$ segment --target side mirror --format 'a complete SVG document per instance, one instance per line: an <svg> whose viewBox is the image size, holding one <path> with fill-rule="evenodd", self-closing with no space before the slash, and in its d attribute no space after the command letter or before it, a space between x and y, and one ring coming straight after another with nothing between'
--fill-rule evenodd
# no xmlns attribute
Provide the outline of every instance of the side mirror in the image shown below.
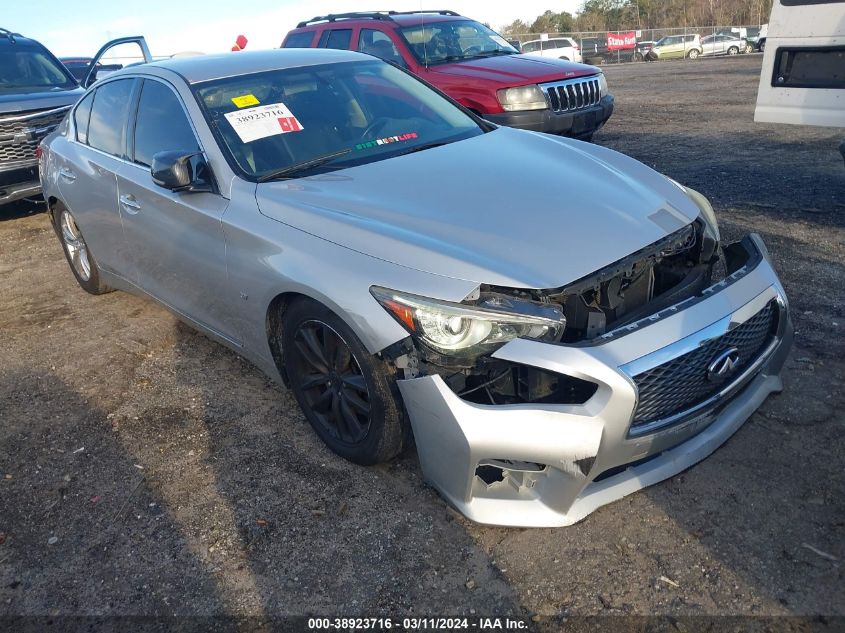
<svg viewBox="0 0 845 633"><path fill-rule="evenodd" d="M151 175L154 183L159 186L173 191L200 192L209 192L213 190L209 177L209 169L201 153L197 152L187 153L183 150L157 152L153 157L151 169Z"/></svg>

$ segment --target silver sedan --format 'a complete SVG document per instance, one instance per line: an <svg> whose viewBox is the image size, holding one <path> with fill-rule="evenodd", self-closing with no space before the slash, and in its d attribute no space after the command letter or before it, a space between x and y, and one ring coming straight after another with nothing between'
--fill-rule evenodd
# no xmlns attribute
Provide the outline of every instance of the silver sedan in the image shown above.
<svg viewBox="0 0 845 633"><path fill-rule="evenodd" d="M736 55L746 50L746 41L740 38L723 34L716 34L701 38L702 51L701 56Z"/></svg>
<svg viewBox="0 0 845 633"><path fill-rule="evenodd" d="M200 331L241 354L292 390L313 430L337 453L362 465L389 460L415 441L424 476L453 506L479 522L527 526L568 526L601 505L668 477L704 458L725 441L771 393L782 388L779 376L792 336L786 298L759 235L723 245L712 207L703 196L614 151L579 141L491 125L395 67L363 54L307 48L169 60L120 71L95 84L42 146L40 173L54 224L78 284L95 295L118 289L153 298Z"/></svg>

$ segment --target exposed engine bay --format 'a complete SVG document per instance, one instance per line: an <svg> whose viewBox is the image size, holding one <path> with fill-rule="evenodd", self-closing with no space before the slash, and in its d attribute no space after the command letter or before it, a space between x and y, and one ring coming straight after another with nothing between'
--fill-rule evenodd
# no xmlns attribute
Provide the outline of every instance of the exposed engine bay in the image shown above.
<svg viewBox="0 0 845 633"><path fill-rule="evenodd" d="M724 253L701 221L696 221L680 230L590 275L560 288L545 290L529 290L484 286L464 303L478 305L510 301L521 306L554 306L565 315L565 327L558 343L566 345L595 345L598 337L701 293L705 289L726 276L727 268ZM393 354L396 366L406 378L435 374L439 374L454 392L467 400L483 404L511 404L527 402L569 404L583 403L595 393L597 385L587 381L500 360L484 355L473 358L455 358L426 347L408 342L407 347Z"/></svg>

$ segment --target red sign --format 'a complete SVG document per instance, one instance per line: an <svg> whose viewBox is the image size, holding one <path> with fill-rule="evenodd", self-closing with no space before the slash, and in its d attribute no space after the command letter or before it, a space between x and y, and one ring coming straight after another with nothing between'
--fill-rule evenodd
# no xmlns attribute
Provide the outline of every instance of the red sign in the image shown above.
<svg viewBox="0 0 845 633"><path fill-rule="evenodd" d="M608 33L607 40L609 51L629 49L635 49L637 40L635 31L631 31L624 33Z"/></svg>

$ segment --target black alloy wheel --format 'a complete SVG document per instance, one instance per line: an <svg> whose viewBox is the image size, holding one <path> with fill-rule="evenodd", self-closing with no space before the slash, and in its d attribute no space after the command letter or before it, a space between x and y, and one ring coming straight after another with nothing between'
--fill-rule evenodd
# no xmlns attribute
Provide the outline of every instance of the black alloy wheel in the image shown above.
<svg viewBox="0 0 845 633"><path fill-rule="evenodd" d="M343 319L318 302L303 297L294 301L285 309L280 332L275 332L282 345L283 367L292 390L306 418L319 437L337 454L355 463L366 465L389 461L413 441L396 380L396 367L367 350L356 334Z"/></svg>
<svg viewBox="0 0 845 633"><path fill-rule="evenodd" d="M371 407L369 390L358 363L343 338L327 324L315 319L300 324L294 336L294 350L290 350L296 383L309 407L325 431L339 441L349 444L359 443L365 438L370 428Z"/></svg>

